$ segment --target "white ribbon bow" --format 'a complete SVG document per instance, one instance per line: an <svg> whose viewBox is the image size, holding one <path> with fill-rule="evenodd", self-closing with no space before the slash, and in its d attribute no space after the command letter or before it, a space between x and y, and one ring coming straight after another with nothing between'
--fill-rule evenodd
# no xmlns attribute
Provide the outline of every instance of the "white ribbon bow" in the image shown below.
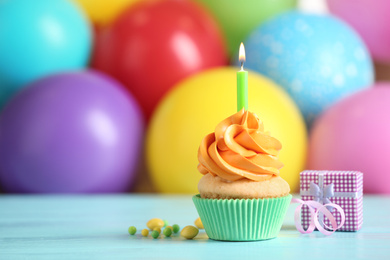
<svg viewBox="0 0 390 260"><path fill-rule="evenodd" d="M325 185L322 190L318 185L311 181L309 191L310 196L312 196L314 197L314 201L316 201L322 204L328 204L332 202L328 199L331 197L334 197L334 184L332 183L328 185Z"/></svg>

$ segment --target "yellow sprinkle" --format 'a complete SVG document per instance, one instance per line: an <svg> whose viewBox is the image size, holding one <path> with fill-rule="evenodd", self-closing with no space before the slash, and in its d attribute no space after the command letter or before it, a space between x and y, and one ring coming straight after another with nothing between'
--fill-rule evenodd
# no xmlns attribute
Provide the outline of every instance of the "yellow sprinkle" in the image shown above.
<svg viewBox="0 0 390 260"><path fill-rule="evenodd" d="M147 225L147 226L150 230L154 230L156 228L162 228L164 225L164 221L161 219L157 218L153 218L148 221L146 225Z"/></svg>
<svg viewBox="0 0 390 260"><path fill-rule="evenodd" d="M149 230L147 229L143 229L141 232L142 236L147 237L149 233Z"/></svg>
<svg viewBox="0 0 390 260"><path fill-rule="evenodd" d="M199 231L196 227L192 226L187 226L183 228L180 234L182 234L180 235L187 239L192 239L198 235Z"/></svg>
<svg viewBox="0 0 390 260"><path fill-rule="evenodd" d="M198 217L195 221L194 223L196 227L200 229L204 229L203 223L202 222L200 218Z"/></svg>

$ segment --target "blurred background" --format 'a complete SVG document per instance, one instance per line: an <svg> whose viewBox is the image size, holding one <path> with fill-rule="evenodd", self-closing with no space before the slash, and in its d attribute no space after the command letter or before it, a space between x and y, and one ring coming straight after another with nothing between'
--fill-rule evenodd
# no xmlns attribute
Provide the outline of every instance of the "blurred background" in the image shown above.
<svg viewBox="0 0 390 260"><path fill-rule="evenodd" d="M304 169L335 170L358 170L364 172L364 193L390 194L390 83L390 0L348 0L140 0L1 0L0 5L0 193L113 193L128 192L197 193L197 184L202 175L197 170L197 150L203 137L213 131L218 123L236 111L236 77L239 43L244 42L246 50L245 69L249 70L249 109L257 114L268 131L284 144L279 158L285 165L280 175L288 181L293 192L299 192L299 173Z"/></svg>

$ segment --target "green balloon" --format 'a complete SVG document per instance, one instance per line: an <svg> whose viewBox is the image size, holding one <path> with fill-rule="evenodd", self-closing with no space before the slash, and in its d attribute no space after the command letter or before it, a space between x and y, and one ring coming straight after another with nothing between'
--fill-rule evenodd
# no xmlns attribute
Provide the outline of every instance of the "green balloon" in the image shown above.
<svg viewBox="0 0 390 260"><path fill-rule="evenodd" d="M214 16L221 27L227 41L228 48L230 55L238 53L239 46L249 35L251 31L266 20L282 12L290 10L296 7L297 0L196 0L208 9Z"/></svg>

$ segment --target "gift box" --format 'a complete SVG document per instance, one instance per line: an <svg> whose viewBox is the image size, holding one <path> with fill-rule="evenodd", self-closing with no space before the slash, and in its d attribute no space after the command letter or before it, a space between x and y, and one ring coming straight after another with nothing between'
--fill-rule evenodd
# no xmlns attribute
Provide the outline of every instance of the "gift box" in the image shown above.
<svg viewBox="0 0 390 260"><path fill-rule="evenodd" d="M300 173L300 195L304 201L312 200L317 201L323 204L333 203L338 205L344 210L345 216L345 223L338 231L357 231L361 228L363 221L363 174L358 171L326 171L308 170ZM306 207L302 207L302 217L301 219L303 228L307 229L310 223L310 210ZM335 217L339 224L341 221L341 215L336 209L330 207L328 208ZM331 226L329 220L322 215L319 216L320 223L323 223L325 228Z"/></svg>

